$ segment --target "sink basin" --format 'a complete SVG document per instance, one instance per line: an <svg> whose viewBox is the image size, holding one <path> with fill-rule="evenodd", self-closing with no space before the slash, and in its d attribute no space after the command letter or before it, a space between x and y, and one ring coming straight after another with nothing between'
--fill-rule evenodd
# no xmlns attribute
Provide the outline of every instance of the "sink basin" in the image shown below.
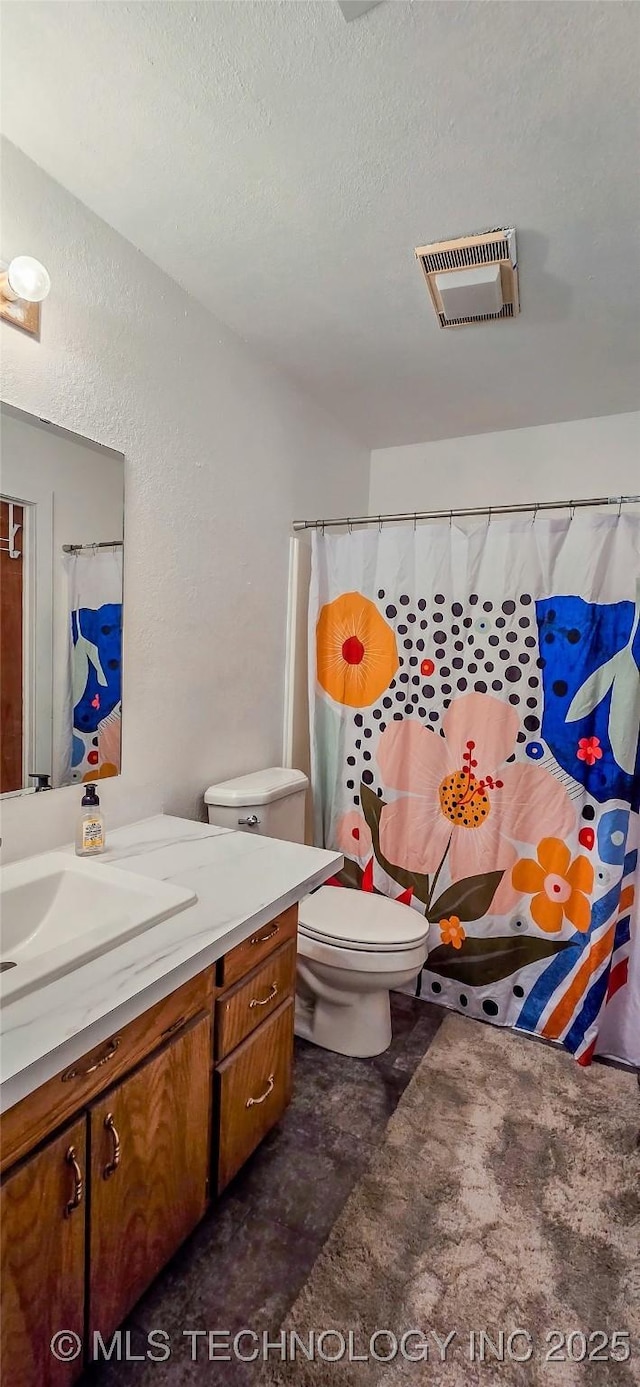
<svg viewBox="0 0 640 1387"><path fill-rule="evenodd" d="M99 956L193 903L197 895L190 889L126 872L112 866L56 851L12 864L2 870L0 932L0 1000L12 1001Z"/></svg>

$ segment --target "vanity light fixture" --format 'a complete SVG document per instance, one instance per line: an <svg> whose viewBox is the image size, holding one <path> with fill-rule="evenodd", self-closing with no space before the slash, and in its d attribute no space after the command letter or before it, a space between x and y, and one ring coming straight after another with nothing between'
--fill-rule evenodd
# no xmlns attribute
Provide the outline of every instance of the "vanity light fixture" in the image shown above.
<svg viewBox="0 0 640 1387"><path fill-rule="evenodd" d="M22 255L12 259L8 266L0 263L0 317L6 321L37 337L40 331L40 305L50 291L51 283L46 267L33 257Z"/></svg>

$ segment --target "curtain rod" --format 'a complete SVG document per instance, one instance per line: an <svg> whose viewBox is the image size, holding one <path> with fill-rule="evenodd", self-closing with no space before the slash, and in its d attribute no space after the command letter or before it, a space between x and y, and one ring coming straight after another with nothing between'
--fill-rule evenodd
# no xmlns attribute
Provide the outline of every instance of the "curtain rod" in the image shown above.
<svg viewBox="0 0 640 1387"><path fill-rule="evenodd" d="M62 550L66 553L75 553L87 550L95 550L108 548L123 547L123 540L113 540L115 541L98 542L81 545L77 544L62 544Z"/></svg>
<svg viewBox="0 0 640 1387"><path fill-rule="evenodd" d="M533 512L569 508L573 511L577 507L615 505L620 508L625 504L633 504L640 503L640 495L624 495L603 497L581 498L562 501L540 502L495 506L487 506L471 508L451 508L428 511L406 512L354 517L346 517L310 520L297 520L293 522L293 530L320 529L336 526L363 526L374 524L392 523L436 519L451 519L455 516L477 516L488 515L490 520L495 515Z"/></svg>

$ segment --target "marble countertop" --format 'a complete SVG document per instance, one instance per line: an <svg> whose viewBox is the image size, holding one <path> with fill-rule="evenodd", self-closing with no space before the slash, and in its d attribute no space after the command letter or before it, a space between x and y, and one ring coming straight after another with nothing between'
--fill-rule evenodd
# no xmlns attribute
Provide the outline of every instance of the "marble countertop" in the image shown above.
<svg viewBox="0 0 640 1387"><path fill-rule="evenodd" d="M97 861L116 865L121 869L191 887L199 897L193 905L38 990L5 1004L0 1012L0 1111L5 1111L52 1076L201 971L282 910L298 901L340 868L343 858L337 853L163 815L159 815L108 833L108 849Z"/></svg>

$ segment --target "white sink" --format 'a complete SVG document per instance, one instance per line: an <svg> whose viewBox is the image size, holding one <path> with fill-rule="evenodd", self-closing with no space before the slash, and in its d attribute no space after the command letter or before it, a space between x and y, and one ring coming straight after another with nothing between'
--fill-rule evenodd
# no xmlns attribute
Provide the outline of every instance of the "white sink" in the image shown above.
<svg viewBox="0 0 640 1387"><path fill-rule="evenodd" d="M0 946L0 1000L11 1001L67 973L192 904L197 896L191 889L148 878L62 852L52 852L3 867L1 887Z"/></svg>

